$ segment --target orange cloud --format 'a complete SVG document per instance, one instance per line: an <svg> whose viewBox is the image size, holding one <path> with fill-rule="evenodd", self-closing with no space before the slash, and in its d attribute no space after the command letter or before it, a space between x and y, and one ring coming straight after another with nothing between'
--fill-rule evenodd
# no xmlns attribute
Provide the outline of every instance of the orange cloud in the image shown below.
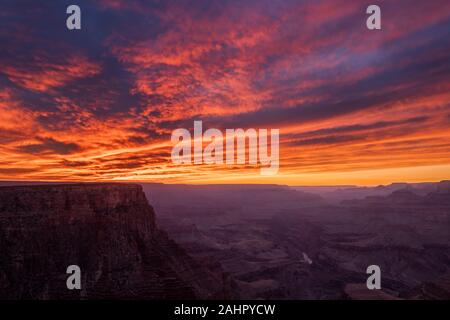
<svg viewBox="0 0 450 320"><path fill-rule="evenodd" d="M101 71L101 67L83 57L77 56L72 56L59 63L53 63L48 57L42 56L38 56L30 68L22 66L18 67L8 66L4 66L1 71L14 83L28 89L40 92L44 92L49 89L61 86L76 79L92 76L97 74Z"/></svg>
<svg viewBox="0 0 450 320"><path fill-rule="evenodd" d="M102 26L90 25L89 31L77 34L81 38L69 37L51 24L56 18L48 10L49 20L35 28L36 21L18 24L13 17L22 13L15 8L6 9L10 31L0 30L0 39L5 49L0 55L0 156L0 179L59 180L121 180L201 183L286 183L290 184L385 183L400 179L410 181L447 179L450 165L450 71L448 63L450 19L448 1L414 3L410 1L383 2L383 31L370 33L365 27L365 1L333 1L300 2L292 1L249 1L243 2L207 1L152 2L111 0L94 2L90 14L102 22ZM280 128L280 171L276 177L260 177L258 166L175 165L170 161L171 131L181 126L192 131L193 120L203 120L204 128ZM48 46L56 38L62 45Z"/></svg>

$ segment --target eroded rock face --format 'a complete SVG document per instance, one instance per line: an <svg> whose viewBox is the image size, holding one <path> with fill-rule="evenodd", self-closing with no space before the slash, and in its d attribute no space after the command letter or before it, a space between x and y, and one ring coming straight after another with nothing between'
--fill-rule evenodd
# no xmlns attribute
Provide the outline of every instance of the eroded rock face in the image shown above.
<svg viewBox="0 0 450 320"><path fill-rule="evenodd" d="M148 204L140 185L125 184L76 184L62 185L0 187L0 299L52 299L113 298L132 299L223 298L223 275L217 276L201 266L189 256L163 232L156 227L153 208ZM82 280L82 290L68 290L66 286L66 270L69 265L77 265L81 268Z"/></svg>
<svg viewBox="0 0 450 320"><path fill-rule="evenodd" d="M303 187L300 193L281 186L223 186L143 185L158 213L157 222L192 256L215 261L234 278L239 295L247 299L367 299L416 298L447 299L449 291L441 277L450 271L450 226L449 183L445 182L426 185L427 194L412 194L410 185L404 190L395 190L387 195L378 195L359 199L361 193L356 192L357 198L338 204L330 205L327 198L313 199L304 194L308 187ZM367 267L374 264L381 267L382 291L366 289Z"/></svg>

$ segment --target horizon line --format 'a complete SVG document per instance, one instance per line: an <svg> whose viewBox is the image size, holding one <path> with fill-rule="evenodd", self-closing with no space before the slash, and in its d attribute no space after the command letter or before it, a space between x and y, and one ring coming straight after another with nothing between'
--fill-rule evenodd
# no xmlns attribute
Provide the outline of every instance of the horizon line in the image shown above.
<svg viewBox="0 0 450 320"><path fill-rule="evenodd" d="M297 184L288 184L266 183L167 183L155 181L118 180L94 180L90 181L70 180L8 180L0 179L0 183L41 183L45 184L49 183L62 184L69 184L112 183L135 184L151 184L174 185L203 186L265 186L276 186L299 187L369 187L386 186L398 184L410 184L410 185L438 183L450 181L450 177L449 179L443 179L432 181L409 182L407 181L396 181L384 184L308 184L299 185Z"/></svg>

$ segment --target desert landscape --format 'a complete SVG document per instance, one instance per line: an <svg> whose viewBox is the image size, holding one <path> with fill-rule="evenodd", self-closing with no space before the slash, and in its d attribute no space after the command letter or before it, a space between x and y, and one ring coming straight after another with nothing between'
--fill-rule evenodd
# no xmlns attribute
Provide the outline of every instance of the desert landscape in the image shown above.
<svg viewBox="0 0 450 320"><path fill-rule="evenodd" d="M0 190L0 297L4 299L195 299L450 299L450 181L436 183L401 184L373 187L292 187L277 185L204 185L128 184L43 184L4 182ZM82 291L68 291L65 286L65 268L70 264L78 264L84 272ZM382 274L382 290L366 289L366 267L374 264L380 266Z"/></svg>
<svg viewBox="0 0 450 320"><path fill-rule="evenodd" d="M158 224L193 256L208 264L220 264L225 272L231 274L236 284L234 294L239 297L257 299L328 299L359 298L360 294L378 295L375 291L370 291L365 287L366 267L372 264L380 265L382 272L382 290L386 297L428 299L449 297L450 235L450 181L443 181L439 183L423 184L395 184L370 188L347 187L323 188L248 185L244 186L192 186L144 185L145 192L158 213L157 218ZM357 291L362 286L367 293Z"/></svg>

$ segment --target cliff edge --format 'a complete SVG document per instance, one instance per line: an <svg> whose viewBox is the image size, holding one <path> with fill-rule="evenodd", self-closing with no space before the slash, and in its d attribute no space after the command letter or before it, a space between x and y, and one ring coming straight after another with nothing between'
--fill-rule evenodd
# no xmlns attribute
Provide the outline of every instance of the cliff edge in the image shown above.
<svg viewBox="0 0 450 320"><path fill-rule="evenodd" d="M153 208L149 205L140 185L107 183L103 184L79 184L0 187L0 299L170 299L225 298L223 275L215 275L197 263L163 232L156 227ZM67 277L66 270L69 265L77 265L81 268L82 290L69 290L66 286Z"/></svg>

